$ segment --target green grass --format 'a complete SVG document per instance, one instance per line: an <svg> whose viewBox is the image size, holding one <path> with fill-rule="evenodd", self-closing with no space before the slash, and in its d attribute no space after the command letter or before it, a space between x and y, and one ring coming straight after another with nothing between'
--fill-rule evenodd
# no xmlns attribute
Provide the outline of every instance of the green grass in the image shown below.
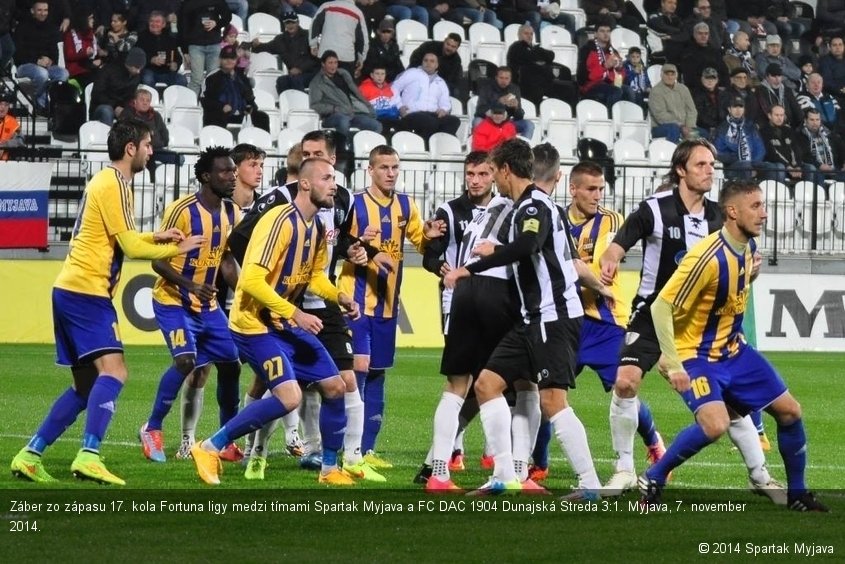
<svg viewBox="0 0 845 564"><path fill-rule="evenodd" d="M745 491L745 467L726 439L710 447L677 470L667 496L672 514L640 515L628 509L633 494L595 512L549 512L505 511L505 502L540 502L529 498L496 499L497 508L471 504L471 498L440 498L425 496L411 481L429 446L432 415L440 393L439 350L400 350L395 368L388 374L388 408L379 444L379 452L395 464L385 485L356 486L355 491L335 492L318 487L315 473L299 470L295 459L282 454L283 434L274 435L266 481L258 484L243 480L241 466L226 464L222 486L212 489L200 483L191 463L172 459L178 443L178 406L164 424L168 464L156 465L143 460L136 438L138 426L147 418L159 377L170 361L163 347L130 347L127 353L130 375L103 448L109 469L126 480L130 489L93 487L70 477L69 466L79 446L83 417L45 454L45 467L62 482L50 489L13 478L7 471L0 473L0 558L26 550L35 561L58 556L56 541L63 541L63 560L95 559L124 559L170 560L178 556L192 561L230 555L248 561L276 560L288 556L304 562L339 557L349 561L474 561L532 559L542 561L567 557L589 561L624 555L632 561L670 561L698 557L699 542L739 542L740 555L718 557L746 560L746 543L764 544L806 542L833 545L837 557L845 550L840 538L845 512L842 443L841 381L845 378L845 354L769 354L803 407L809 446L808 482L835 510L829 515L800 515L787 512ZM37 427L55 396L69 384L69 372L54 366L52 346L0 345L0 460L8 461ZM586 426L600 479L607 479L613 470L607 418L609 400L593 372L584 372L570 400ZM646 379L641 396L650 402L666 442L692 420L685 406L661 378L651 375ZM40 503L105 502L107 513L82 513L30 511L24 519L10 506L13 499ZM453 477L459 485L472 489L487 478L477 465L482 442L479 424L471 425L466 439L468 470ZM158 509L160 502L227 503L227 514L132 511L132 501L151 501ZM295 514L276 512L232 512L232 502L308 502L309 511ZM565 492L575 480L557 445L552 444L551 489ZM745 511L733 513L692 513L691 501L745 503ZM217 428L213 375L198 435L205 437ZM382 515L364 511L363 501L401 503L403 513ZM342 502L358 502L357 511L317 514L317 504ZM774 477L785 478L776 445L767 457ZM39 532L10 532L13 521L39 522ZM775 444L775 422L766 417L770 437ZM541 500L549 504L559 504L556 497ZM448 501L465 504L450 507Z"/></svg>

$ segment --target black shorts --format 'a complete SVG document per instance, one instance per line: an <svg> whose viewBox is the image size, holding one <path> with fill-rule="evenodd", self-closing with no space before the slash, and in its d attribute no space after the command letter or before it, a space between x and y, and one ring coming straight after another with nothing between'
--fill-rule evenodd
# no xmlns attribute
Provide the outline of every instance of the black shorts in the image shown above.
<svg viewBox="0 0 845 564"><path fill-rule="evenodd" d="M624 338L624 343L620 353L619 366L638 366L644 374L656 365L661 355L658 339L655 331L649 302L639 301L634 307Z"/></svg>
<svg viewBox="0 0 845 564"><path fill-rule="evenodd" d="M477 375L486 364L493 351L501 340L518 322L518 307L512 300L509 281L487 276L472 276L459 282L452 295L450 311L444 325L444 335L445 345L442 355L440 373L447 376L470 374Z"/></svg>
<svg viewBox="0 0 845 564"><path fill-rule="evenodd" d="M518 379L525 379L537 384L540 389L554 388L567 389L575 387L576 365L582 318L564 319L551 322L517 325L505 336L496 348L488 362L486 368L500 375L509 385Z"/></svg>
<svg viewBox="0 0 845 564"><path fill-rule="evenodd" d="M353 370L353 360L351 332L342 313L336 304L327 303L327 307L315 309L303 309L303 311L319 318L323 324L323 328L317 336L318 340L323 344L340 371Z"/></svg>

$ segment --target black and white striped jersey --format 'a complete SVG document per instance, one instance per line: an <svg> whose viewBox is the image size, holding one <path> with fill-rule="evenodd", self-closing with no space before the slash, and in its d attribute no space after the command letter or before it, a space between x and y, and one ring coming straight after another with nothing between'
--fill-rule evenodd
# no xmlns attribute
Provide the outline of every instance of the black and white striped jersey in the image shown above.
<svg viewBox="0 0 845 564"><path fill-rule="evenodd" d="M513 201L502 196L495 196L488 204L486 208L467 226L462 239L458 248L457 266L464 266L477 261L478 257L471 256L472 249L481 242L486 240L499 244L505 244L509 242L511 226L511 220L513 209ZM511 275L509 266L500 266L488 269L478 274L507 280Z"/></svg>
<svg viewBox="0 0 845 564"><path fill-rule="evenodd" d="M651 303L674 272L688 249L711 233L721 228L723 223L722 214L718 204L708 199L704 199L704 210L697 214L692 214L686 209L677 187L673 190L657 193L645 199L636 210L628 216L614 238L614 242L620 245L626 252L639 241L642 241L643 255L640 284L634 302L635 308L641 302Z"/></svg>

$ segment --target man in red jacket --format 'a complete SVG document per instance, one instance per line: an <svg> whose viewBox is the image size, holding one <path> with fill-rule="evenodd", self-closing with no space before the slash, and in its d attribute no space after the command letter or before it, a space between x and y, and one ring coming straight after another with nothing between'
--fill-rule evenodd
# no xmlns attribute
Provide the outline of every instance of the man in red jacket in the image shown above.
<svg viewBox="0 0 845 564"><path fill-rule="evenodd" d="M501 143L509 139L516 137L517 133L515 125L512 120L508 118L507 109L502 103L495 103L488 112L486 117L477 125L473 131L472 140L472 151L489 151Z"/></svg>

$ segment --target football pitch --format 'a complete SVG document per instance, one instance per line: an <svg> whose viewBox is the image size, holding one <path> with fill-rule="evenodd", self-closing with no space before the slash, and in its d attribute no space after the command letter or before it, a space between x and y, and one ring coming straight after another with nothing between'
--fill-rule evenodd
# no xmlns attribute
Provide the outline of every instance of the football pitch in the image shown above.
<svg viewBox="0 0 845 564"><path fill-rule="evenodd" d="M7 464L37 428L54 398L70 383L69 371L54 366L52 345L0 345L0 502L0 558L83 560L209 560L223 557L258 562L290 557L303 562L340 558L346 561L500 561L573 559L586 562L623 558L630 561L671 562L687 559L746 561L757 555L769 561L786 561L833 547L834 553L815 556L841 561L845 552L845 490L843 446L845 417L840 383L845 379L845 355L816 353L767 353L802 405L808 438L807 483L832 510L830 514L796 514L749 492L744 464L725 437L676 470L666 494L666 509L642 515L635 494L575 508L558 499L577 481L554 440L551 446L551 473L545 484L556 496L473 497L425 495L412 480L430 445L432 417L444 380L438 375L439 349L405 349L398 352L396 366L388 373L386 414L378 445L378 452L393 463L384 485L362 482L341 492L318 485L316 472L300 470L296 459L285 454L283 431L273 436L265 482L246 482L240 464L225 464L222 484L214 489L200 482L190 461L174 460L179 440L179 402L165 421L166 464L145 461L137 440L138 429L148 415L159 378L170 362L165 347L128 347L129 382L123 391L102 449L108 468L127 482L127 488L103 487L73 479L68 468L80 444L84 414L45 455L45 467L60 482L49 488L12 478ZM596 375L588 370L581 374L570 401L586 427L593 456L602 482L611 475L613 458L608 427L608 401ZM649 402L666 444L692 419L684 404L659 375L650 374L640 396ZM468 490L480 486L488 475L479 466L482 438L479 422L474 421L465 436L467 470L453 475L454 482ZM203 439L219 427L213 374L206 389L204 412L197 433ZM764 417L773 449L766 456L773 477L786 479L777 449L775 421ZM645 469L645 450L637 438L638 471ZM240 379L242 391L251 377L247 368Z"/></svg>

